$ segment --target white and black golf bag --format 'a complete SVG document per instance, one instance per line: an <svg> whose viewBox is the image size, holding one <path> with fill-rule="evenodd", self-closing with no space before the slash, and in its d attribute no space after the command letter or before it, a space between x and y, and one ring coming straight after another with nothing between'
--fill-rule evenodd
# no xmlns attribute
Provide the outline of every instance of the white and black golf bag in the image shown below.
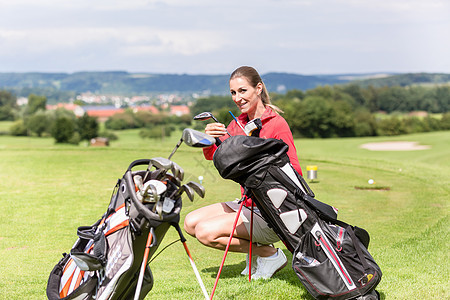
<svg viewBox="0 0 450 300"><path fill-rule="evenodd" d="M227 139L219 146L214 155L214 164L222 177L236 181L247 190L263 217L273 229L293 255L292 267L302 283L313 297L317 299L378 299L375 288L380 281L382 274L380 269L368 251L369 235L364 229L352 226L338 220L336 209L315 199L315 196L302 177L292 168L287 155L288 146L282 141L274 139L265 139L249 136L234 136Z"/></svg>
<svg viewBox="0 0 450 300"><path fill-rule="evenodd" d="M64 253L62 258L52 271L49 278L47 288L48 299L133 299L149 233L151 231L153 237L147 261L152 257L170 226L176 227L183 239L178 225L182 203L181 196L176 192L180 187L180 180L162 169L133 171L134 166L145 165L151 166L151 160L143 159L132 162L124 175L116 184L107 211L95 224L78 228L78 239L69 254ZM164 182L166 189L163 194L155 196L159 191L151 197L143 200L139 193L138 184L144 185L151 180ZM140 294L140 300L153 288L153 278L150 268L147 264ZM135 182L135 178L142 178L143 182Z"/></svg>

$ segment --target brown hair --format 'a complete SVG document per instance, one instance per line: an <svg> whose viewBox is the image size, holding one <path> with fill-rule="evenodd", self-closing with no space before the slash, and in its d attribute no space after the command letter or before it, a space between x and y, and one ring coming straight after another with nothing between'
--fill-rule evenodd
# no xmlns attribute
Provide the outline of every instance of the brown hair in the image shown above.
<svg viewBox="0 0 450 300"><path fill-rule="evenodd" d="M232 73L229 80L231 80L238 77L243 77L247 79L251 85L252 85L255 89L259 82L260 83L262 84L262 91L261 96L262 102L264 106L268 106L272 108L275 112L282 113L283 111L279 108L271 103L269 94L264 83L261 78L259 74L253 67L247 66L242 66L233 71Z"/></svg>

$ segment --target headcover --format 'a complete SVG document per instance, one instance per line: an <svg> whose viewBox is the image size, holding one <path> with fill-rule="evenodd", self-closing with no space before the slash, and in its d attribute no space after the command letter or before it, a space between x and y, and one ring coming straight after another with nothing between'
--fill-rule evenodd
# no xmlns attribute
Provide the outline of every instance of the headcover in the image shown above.
<svg viewBox="0 0 450 300"><path fill-rule="evenodd" d="M264 177L270 165L275 163L283 165L290 161L286 153L289 147L287 144L280 140L271 138L266 139L250 136L237 135L227 139L219 146L215 152L213 159L214 164L220 175L225 179L230 179L236 182L251 188L257 186Z"/></svg>

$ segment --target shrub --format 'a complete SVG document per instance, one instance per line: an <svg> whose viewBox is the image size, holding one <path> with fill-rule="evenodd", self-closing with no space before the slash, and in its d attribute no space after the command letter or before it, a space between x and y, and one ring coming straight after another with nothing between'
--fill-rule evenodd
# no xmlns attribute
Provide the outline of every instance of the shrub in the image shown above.
<svg viewBox="0 0 450 300"><path fill-rule="evenodd" d="M22 119L19 119L12 124L9 130L11 135L16 136L27 136L27 129Z"/></svg>
<svg viewBox="0 0 450 300"><path fill-rule="evenodd" d="M55 139L56 143L69 143L69 142L73 136L75 131L75 126L74 121L65 117L57 118L52 129L52 135Z"/></svg>
<svg viewBox="0 0 450 300"><path fill-rule="evenodd" d="M139 136L144 139L145 138L162 139L165 137L169 137L171 133L171 129L166 127L168 126L155 126L151 128L145 128L141 130L140 129Z"/></svg>

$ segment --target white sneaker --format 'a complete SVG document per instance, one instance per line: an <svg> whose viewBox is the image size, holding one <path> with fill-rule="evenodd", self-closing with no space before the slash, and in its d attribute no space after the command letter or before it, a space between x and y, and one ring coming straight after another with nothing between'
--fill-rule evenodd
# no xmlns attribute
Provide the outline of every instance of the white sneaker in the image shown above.
<svg viewBox="0 0 450 300"><path fill-rule="evenodd" d="M268 279L272 277L275 273L283 268L287 265L287 259L285 255L281 249L277 249L277 256L273 258L269 257L257 257L257 269L255 273L252 277L254 279Z"/></svg>
<svg viewBox="0 0 450 300"><path fill-rule="evenodd" d="M252 259L251 266L252 272L251 274L254 275L257 269L257 256L252 255ZM250 274L248 272L249 268L249 254L247 254L246 257L246 265L245 269L241 272L241 276L242 275L246 276Z"/></svg>

